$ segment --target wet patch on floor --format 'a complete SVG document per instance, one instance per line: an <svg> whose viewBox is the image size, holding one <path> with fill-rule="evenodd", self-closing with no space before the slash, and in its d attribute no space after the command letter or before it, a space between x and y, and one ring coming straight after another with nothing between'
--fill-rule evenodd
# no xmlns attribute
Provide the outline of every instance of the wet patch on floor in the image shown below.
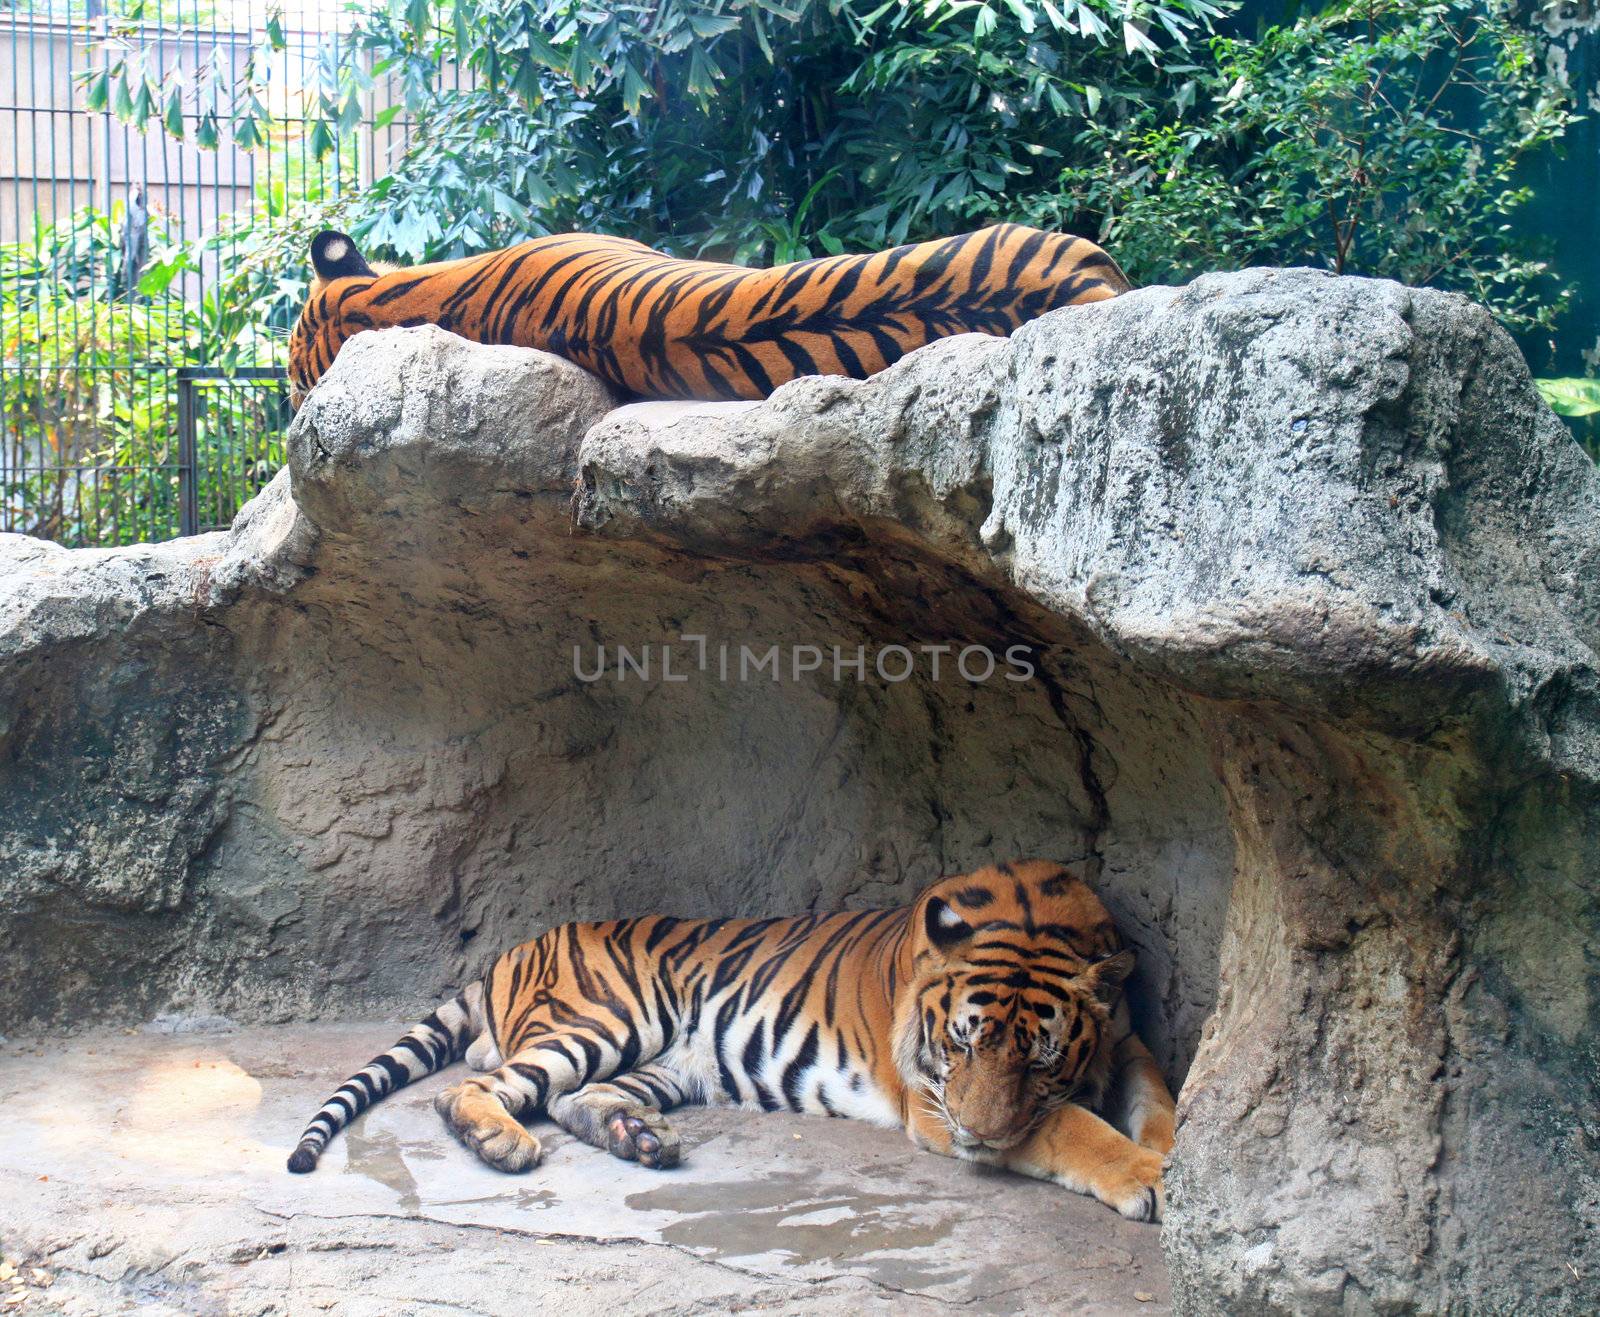
<svg viewBox="0 0 1600 1317"><path fill-rule="evenodd" d="M345 1131L348 1171L365 1176L394 1190L399 1196L401 1210L405 1215L420 1215L421 1200L416 1181L407 1165L400 1141L392 1133L368 1131L364 1121L355 1123ZM426 1156L426 1149L412 1149L412 1156Z"/></svg>
<svg viewBox="0 0 1600 1317"><path fill-rule="evenodd" d="M781 1172L756 1180L666 1185L626 1197L626 1204L633 1209L670 1213L682 1217L659 1229L662 1240L719 1259L766 1259L796 1267L824 1264L868 1272L885 1283L908 1289L950 1279L953 1269L909 1265L909 1257L921 1250L931 1250L949 1238L962 1213L959 1198L948 1196L908 1200L904 1193L870 1193L835 1184L819 1184L816 1172Z"/></svg>

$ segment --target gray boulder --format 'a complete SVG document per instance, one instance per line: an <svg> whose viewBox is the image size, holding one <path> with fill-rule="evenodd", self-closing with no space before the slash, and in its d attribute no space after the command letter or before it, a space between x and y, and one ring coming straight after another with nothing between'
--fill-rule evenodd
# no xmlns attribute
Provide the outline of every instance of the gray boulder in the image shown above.
<svg viewBox="0 0 1600 1317"><path fill-rule="evenodd" d="M621 405L581 370L532 350L475 347L432 328L353 339L293 424L290 465L225 534L121 551L74 551L0 535L0 986L10 1033L184 1011L256 1022L419 1010L545 924L644 911L747 914L898 903L931 878L1002 856L1040 854L1082 863L1137 949L1136 1016L1182 1096L1163 1243L1183 1312L1591 1311L1600 1301L1597 835L1600 480L1534 391L1521 357L1482 309L1453 296L1301 271L1253 271L1051 314L1005 341L967 335L931 346L870 382L800 379L762 403Z"/></svg>

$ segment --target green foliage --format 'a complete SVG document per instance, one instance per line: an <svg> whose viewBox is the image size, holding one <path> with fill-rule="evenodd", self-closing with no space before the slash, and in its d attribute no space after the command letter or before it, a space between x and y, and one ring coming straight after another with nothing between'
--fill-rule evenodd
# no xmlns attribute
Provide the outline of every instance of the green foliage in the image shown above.
<svg viewBox="0 0 1600 1317"><path fill-rule="evenodd" d="M1556 414L1564 419L1580 443L1596 458L1600 460L1600 380L1592 377L1542 378L1534 381L1545 401Z"/></svg>
<svg viewBox="0 0 1600 1317"><path fill-rule="evenodd" d="M356 168L349 151L327 163L308 158L300 125L261 118L249 129L239 127L232 97L246 110L265 93L220 78L223 56L214 51L202 58L200 78L182 85L186 132L207 147L231 130L253 147L259 184L249 202L204 232L184 234L168 226L159 205L151 208L148 255L131 295L121 267L124 208L82 210L0 251L0 345L8 370L0 417L11 448L1 491L6 524L70 543L114 544L173 535L179 523L177 372L187 367L221 371L286 364L286 335L306 295L305 250L314 231L340 221ZM274 390L260 383L209 379L197 386L197 499L202 524L223 524L281 463L284 414ZM140 95L138 78L162 67L157 50L143 51L139 23L208 22L205 6L135 1L117 10L107 95L137 107L163 104L155 94ZM208 130L207 99L215 103L216 131ZM149 111L172 134L172 117ZM274 23L267 41L283 39Z"/></svg>
<svg viewBox="0 0 1600 1317"><path fill-rule="evenodd" d="M145 44L152 31L167 26L214 24L220 3L164 3L160 0L126 0L109 8L99 62L75 74L87 109L96 112L111 110L119 119L144 127L154 120L176 141L191 137L204 149L215 149L226 135L243 151L266 145L273 118L267 106L266 84L273 54L284 49L285 37L280 12L271 11L262 34L238 56L230 42L213 44L191 76L160 42Z"/></svg>
<svg viewBox="0 0 1600 1317"><path fill-rule="evenodd" d="M1600 414L1600 378L1547 378L1534 381L1545 401L1557 415L1570 418L1582 418Z"/></svg>
<svg viewBox="0 0 1600 1317"><path fill-rule="evenodd" d="M1087 160L1062 172L1061 185L1081 206L1104 216L1100 235L1137 279L1183 279L1197 270L1264 264L1305 264L1463 291L1494 308L1504 323L1519 330L1552 324L1566 297L1544 263L1514 236L1510 219L1530 195L1516 173L1527 155L1556 141L1572 121L1571 109L1540 68L1531 39L1502 0L1339 0L1323 12L1268 31L1260 40L1216 39L1209 59L1188 70L1194 103L1182 115L1151 103L1120 123L1100 122L1086 130Z"/></svg>
<svg viewBox="0 0 1600 1317"><path fill-rule="evenodd" d="M1251 40L1221 36L1195 47L1234 0L694 0L597 6L585 0L376 0L357 14L352 31L325 45L310 98L310 146L327 153L359 126L368 103L386 105L379 124L406 115L407 143L346 218L374 254L404 261L447 258L569 228L621 233L678 251L774 261L925 237L1007 218L1098 234L1137 280L1184 280L1200 270L1295 262L1463 290L1492 306L1509 327L1549 326L1565 300L1541 259L1513 238L1509 220L1527 197L1517 166L1561 136L1572 115L1506 0L1341 0ZM199 82L188 117L232 127L244 146L268 134L257 62L222 100L219 78ZM159 117L174 89L149 77L132 47L89 94L139 122ZM282 43L281 23L270 25L261 45Z"/></svg>
<svg viewBox="0 0 1600 1317"><path fill-rule="evenodd" d="M29 241L0 247L0 352L7 364L7 387L0 399L0 429L9 443L0 490L6 525L68 543L110 545L170 537L180 521L176 371L184 366L270 364L281 357L282 335L271 331L273 319L284 325L304 297L304 281L266 276L274 246L256 243L256 252L202 298L184 298L172 282L197 267L208 249L251 239L249 214L202 243L186 247L155 223L150 234L156 258L145 270L134 296L116 295L122 213L120 203L110 215L86 208L53 227L38 227ZM258 389L213 389L199 434L197 496L203 520L224 523L282 462L280 426L273 399ZM304 231L291 260L298 266Z"/></svg>
<svg viewBox="0 0 1600 1317"><path fill-rule="evenodd" d="M357 234L381 255L408 260L458 255L553 230L578 228L622 233L679 250L768 260L787 234L787 254L884 244L981 224L1015 211L1019 198L1049 187L1086 116L1120 114L1162 94L1160 68L1220 12L1212 0L692 0L598 6L576 0L391 0L366 7L348 37L327 45L313 97L312 147L326 152L360 121L366 96L394 97L412 126L407 145L354 214ZM155 116L163 94L130 51L102 94L138 122ZM257 131L261 88L243 81L219 122L231 117Z"/></svg>

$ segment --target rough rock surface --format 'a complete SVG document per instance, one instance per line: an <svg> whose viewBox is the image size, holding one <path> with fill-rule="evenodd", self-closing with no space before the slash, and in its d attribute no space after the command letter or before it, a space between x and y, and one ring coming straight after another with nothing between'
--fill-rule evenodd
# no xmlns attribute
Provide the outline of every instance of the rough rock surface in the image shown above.
<svg viewBox="0 0 1600 1317"><path fill-rule="evenodd" d="M760 404L622 406L574 367L530 351L477 348L427 329L353 339L295 421L289 469L224 534L139 550L84 553L0 536L0 974L13 1027L138 1019L173 1005L263 1021L416 1007L464 980L500 948L554 920L635 912L748 913L897 902L929 878L1005 854L1081 860L1138 949L1137 1017L1183 1094L1163 1242L1180 1311L1590 1311L1600 1300L1600 1057L1597 1053L1600 490L1593 467L1538 401L1519 356L1482 310L1459 298L1292 270L1220 276L1051 315L1004 341L965 336L932 346L873 381L799 380ZM966 680L917 646L1031 646L1032 680ZM784 671L738 680L741 653L777 645ZM912 649L914 676L888 681L873 658L892 645ZM611 668L592 683L574 670L601 646ZM617 676L617 645L654 665Z"/></svg>

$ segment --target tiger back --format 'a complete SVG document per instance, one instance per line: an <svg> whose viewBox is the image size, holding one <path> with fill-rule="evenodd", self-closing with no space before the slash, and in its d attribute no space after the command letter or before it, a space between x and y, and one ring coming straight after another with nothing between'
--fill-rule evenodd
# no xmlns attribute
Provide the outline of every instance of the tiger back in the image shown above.
<svg viewBox="0 0 1600 1317"><path fill-rule="evenodd" d="M1114 259L1085 239L1003 223L976 232L870 254L830 256L761 270L667 256L629 239L587 234L556 235L470 258L383 272L368 264L347 235L324 230L310 244L315 282L290 339L291 400L297 407L352 334L368 329L434 324L477 342L534 347L564 356L638 398L758 399L799 376L822 374L867 378L931 341L964 332L1004 335L1049 310L1113 298L1131 286Z"/></svg>
<svg viewBox="0 0 1600 1317"><path fill-rule="evenodd" d="M910 907L759 920L681 919L665 916L560 926L503 954L486 975L350 1078L316 1114L288 1162L290 1171L310 1171L336 1131L392 1090L463 1058L478 1073L442 1092L434 1102L449 1129L490 1166L517 1173L538 1164L542 1149L523 1121L542 1113L587 1143L652 1168L677 1164L681 1143L663 1113L681 1103L727 1104L859 1119L904 1128L914 1142L935 1152L1008 1168L1093 1195L1134 1220L1160 1217L1162 1159L1173 1143L1173 1102L1154 1060L1131 1026L1121 987L1134 966L1101 902L1063 865L1029 860L937 882Z"/></svg>

